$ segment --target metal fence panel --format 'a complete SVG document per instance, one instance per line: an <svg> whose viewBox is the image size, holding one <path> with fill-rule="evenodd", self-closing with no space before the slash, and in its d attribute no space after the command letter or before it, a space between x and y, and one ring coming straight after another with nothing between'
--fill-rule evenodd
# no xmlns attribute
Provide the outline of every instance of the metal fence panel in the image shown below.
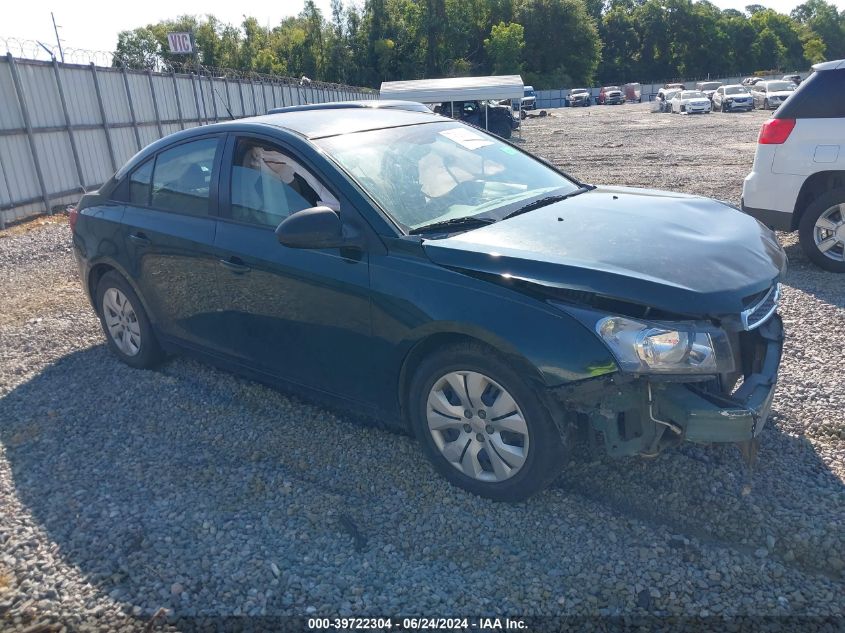
<svg viewBox="0 0 845 633"><path fill-rule="evenodd" d="M360 93L351 87L316 84L301 86L294 80L227 78L196 74L167 74L85 65L17 59L8 54L0 59L0 225L49 210L54 206L76 201L83 191L98 187L110 177L116 169L141 148L168 134L187 128L230 119L227 107L235 118L263 114L273 107L351 98L373 98L373 93Z"/></svg>
<svg viewBox="0 0 845 633"><path fill-rule="evenodd" d="M30 115L33 128L60 126L64 125L64 118L52 68L48 66L27 64L21 63L18 67L22 83L27 99L30 104Z"/></svg>
<svg viewBox="0 0 845 633"><path fill-rule="evenodd" d="M69 139L65 131L58 131L38 134L35 138L37 153L42 162L42 166L49 185L49 190L60 192L79 188L80 184L74 164L73 156Z"/></svg>

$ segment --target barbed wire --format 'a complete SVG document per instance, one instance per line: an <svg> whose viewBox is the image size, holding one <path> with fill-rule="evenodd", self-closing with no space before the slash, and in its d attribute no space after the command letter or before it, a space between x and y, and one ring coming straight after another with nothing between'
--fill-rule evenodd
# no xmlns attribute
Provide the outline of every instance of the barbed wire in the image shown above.
<svg viewBox="0 0 845 633"><path fill-rule="evenodd" d="M187 58L183 61L164 58L157 54L150 55L146 63L141 66L115 52L70 47L63 45L60 52L58 45L35 40L0 36L0 53L9 54L19 59L51 62L55 59L68 64L93 65L105 68L125 68L129 70L144 71L149 70L159 73L191 74L220 79L243 79L288 85L305 86L315 89L349 90L375 92L370 88L314 80L302 77L298 78L270 73L264 73L252 70L209 66L204 65L191 58Z"/></svg>

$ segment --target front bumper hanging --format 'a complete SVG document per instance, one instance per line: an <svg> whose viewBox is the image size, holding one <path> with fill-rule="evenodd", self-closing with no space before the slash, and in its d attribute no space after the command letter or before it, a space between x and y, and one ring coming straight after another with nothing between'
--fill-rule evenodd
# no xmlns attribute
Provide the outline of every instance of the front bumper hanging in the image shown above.
<svg viewBox="0 0 845 633"><path fill-rule="evenodd" d="M774 396L783 343L783 327L780 317L775 315L757 330L765 343L765 354L758 372L746 376L742 385L729 397L719 396L694 389L694 385L676 384L666 384L654 389L654 409L658 419L667 418L683 429L683 440L694 442L741 442L750 440L758 436L766 423Z"/></svg>

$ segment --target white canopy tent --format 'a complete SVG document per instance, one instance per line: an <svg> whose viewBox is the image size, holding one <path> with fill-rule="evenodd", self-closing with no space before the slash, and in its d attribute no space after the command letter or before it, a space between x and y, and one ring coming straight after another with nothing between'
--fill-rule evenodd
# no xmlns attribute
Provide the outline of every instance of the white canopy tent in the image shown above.
<svg viewBox="0 0 845 633"><path fill-rule="evenodd" d="M404 81L381 82L380 98L413 101L424 103L438 103L459 101L516 99L518 103L524 95L524 84L520 75L505 75L501 76L466 77Z"/></svg>
<svg viewBox="0 0 845 633"><path fill-rule="evenodd" d="M510 99L512 103L519 104L521 118L521 100L524 94L524 84L520 75L503 75L498 76L464 77L402 81L382 82L380 89L380 99L396 99L431 104L450 103L450 112L454 113L454 102ZM484 127L488 129L487 110L485 107L485 116Z"/></svg>

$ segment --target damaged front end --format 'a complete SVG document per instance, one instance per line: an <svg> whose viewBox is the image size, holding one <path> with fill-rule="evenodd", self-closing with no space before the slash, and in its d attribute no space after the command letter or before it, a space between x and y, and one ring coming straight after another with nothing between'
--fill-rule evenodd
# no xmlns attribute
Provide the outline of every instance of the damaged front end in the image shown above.
<svg viewBox="0 0 845 633"><path fill-rule="evenodd" d="M617 356L621 371L553 389L553 396L561 408L576 416L592 447L603 448L611 456L654 456L667 447L686 441L701 443L738 443L749 460L755 455L759 435L769 414L774 394L783 343L783 325L776 311L777 287L759 303L767 309L757 322L749 322L745 312L741 318L723 320L718 330L724 333L731 358L718 360L718 372L708 374L694 371L684 373L626 370L627 359ZM714 338L712 342L714 350L719 346Z"/></svg>

